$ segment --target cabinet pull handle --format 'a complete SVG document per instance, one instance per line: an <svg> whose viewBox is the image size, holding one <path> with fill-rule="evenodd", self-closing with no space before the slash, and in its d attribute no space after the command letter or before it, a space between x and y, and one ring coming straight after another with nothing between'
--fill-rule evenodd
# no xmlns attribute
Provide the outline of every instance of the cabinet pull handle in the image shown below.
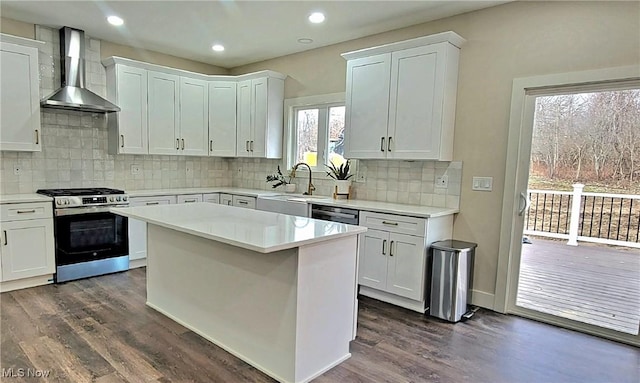
<svg viewBox="0 0 640 383"><path fill-rule="evenodd" d="M385 247L386 247L387 240L385 240L387 239L383 240L382 247L382 254L385 255L386 255Z"/></svg>
<svg viewBox="0 0 640 383"><path fill-rule="evenodd" d="M387 149L390 153L391 149L392 137L388 137L387 148Z"/></svg>
<svg viewBox="0 0 640 383"><path fill-rule="evenodd" d="M195 199L188 199L190 200L186 200L183 202L188 203L192 203L198 201Z"/></svg>
<svg viewBox="0 0 640 383"><path fill-rule="evenodd" d="M184 150L185 148L185 140L184 139L180 140L182 141L182 148L180 149Z"/></svg>
<svg viewBox="0 0 640 383"><path fill-rule="evenodd" d="M39 131L37 128L35 131L35 137L36 139L35 144L38 145L39 143Z"/></svg>
<svg viewBox="0 0 640 383"><path fill-rule="evenodd" d="M392 256L393 256L393 245L395 241L391 241L390 243L389 250L389 255Z"/></svg>
<svg viewBox="0 0 640 383"><path fill-rule="evenodd" d="M30 210L18 210L17 213L18 214L35 213L37 211L34 209Z"/></svg>
<svg viewBox="0 0 640 383"><path fill-rule="evenodd" d="M248 153L249 151L249 141L246 141L245 145L245 149Z"/></svg>
<svg viewBox="0 0 640 383"><path fill-rule="evenodd" d="M248 201L238 200L240 201L236 201L240 204L247 205L248 203Z"/></svg>
<svg viewBox="0 0 640 383"><path fill-rule="evenodd" d="M381 222L385 225L398 226L398 223L396 222L383 221Z"/></svg>
<svg viewBox="0 0 640 383"><path fill-rule="evenodd" d="M123 148L124 148L124 136L122 133L120 136L121 140L121 144L120 147Z"/></svg>
<svg viewBox="0 0 640 383"><path fill-rule="evenodd" d="M210 140L209 147L209 151L212 152L212 150L213 140Z"/></svg>
<svg viewBox="0 0 640 383"><path fill-rule="evenodd" d="M385 151L384 148L385 137L381 137L381 142L380 149L383 153Z"/></svg>
<svg viewBox="0 0 640 383"><path fill-rule="evenodd" d="M146 205L159 205L159 202L146 202Z"/></svg>
<svg viewBox="0 0 640 383"><path fill-rule="evenodd" d="M6 246L8 244L7 231L5 230L3 230L4 238L4 245Z"/></svg>

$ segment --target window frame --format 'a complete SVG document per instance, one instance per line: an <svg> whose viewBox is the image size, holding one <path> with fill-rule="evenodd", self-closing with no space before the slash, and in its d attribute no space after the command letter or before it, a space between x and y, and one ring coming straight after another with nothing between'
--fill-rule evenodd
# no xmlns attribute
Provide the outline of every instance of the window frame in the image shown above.
<svg viewBox="0 0 640 383"><path fill-rule="evenodd" d="M283 168L290 171L296 162L297 138L297 129L296 122L298 110L320 108L318 119L318 152L323 151L318 156L318 163L322 162L321 166L311 167L313 174L324 174L325 170L322 166L325 162L324 160L328 146L328 133L326 130L328 126L326 119L328 116L328 111L330 107L346 106L345 99L345 92L319 95L287 99L284 100L284 105L286 117L286 125L284 133L283 158ZM327 113L323 114L321 109L326 109ZM320 134L323 130L325 134Z"/></svg>

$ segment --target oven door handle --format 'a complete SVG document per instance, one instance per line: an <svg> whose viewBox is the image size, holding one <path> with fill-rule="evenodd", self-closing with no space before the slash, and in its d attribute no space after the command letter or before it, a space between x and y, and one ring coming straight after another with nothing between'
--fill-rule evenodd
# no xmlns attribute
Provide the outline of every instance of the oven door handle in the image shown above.
<svg viewBox="0 0 640 383"><path fill-rule="evenodd" d="M61 209L57 209L53 212L55 216L64 216L75 215L110 212L110 208L115 207L128 207L127 203L124 205L115 205L107 206L89 207L73 208Z"/></svg>

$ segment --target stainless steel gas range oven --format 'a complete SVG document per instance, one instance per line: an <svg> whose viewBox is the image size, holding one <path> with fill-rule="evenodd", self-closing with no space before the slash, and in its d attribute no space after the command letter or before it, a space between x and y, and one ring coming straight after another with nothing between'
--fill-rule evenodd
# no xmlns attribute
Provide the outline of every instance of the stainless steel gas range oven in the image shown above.
<svg viewBox="0 0 640 383"><path fill-rule="evenodd" d="M102 188L83 188L81 189L42 189L37 192L54 198L53 205L54 209L54 224L56 271L55 279L56 283L127 270L129 266L128 218L109 213L109 207L123 207L129 204L128 196L121 190Z"/></svg>

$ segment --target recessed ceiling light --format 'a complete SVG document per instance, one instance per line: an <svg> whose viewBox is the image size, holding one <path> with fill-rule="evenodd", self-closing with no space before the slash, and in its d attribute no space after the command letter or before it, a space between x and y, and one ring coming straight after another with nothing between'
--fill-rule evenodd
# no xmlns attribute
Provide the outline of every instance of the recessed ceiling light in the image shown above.
<svg viewBox="0 0 640 383"><path fill-rule="evenodd" d="M297 43L306 44L310 44L314 41L312 39L308 38L301 38L297 40L299 42Z"/></svg>
<svg viewBox="0 0 640 383"><path fill-rule="evenodd" d="M120 26L124 24L124 20L121 18L117 16L113 15L108 17L107 20L109 23L115 26Z"/></svg>
<svg viewBox="0 0 640 383"><path fill-rule="evenodd" d="M325 20L325 16L323 13L319 12L315 12L311 14L310 14L308 18L310 22L315 23L321 23Z"/></svg>
<svg viewBox="0 0 640 383"><path fill-rule="evenodd" d="M212 50L217 52L221 52L225 50L224 46L219 44L216 44L212 46Z"/></svg>

